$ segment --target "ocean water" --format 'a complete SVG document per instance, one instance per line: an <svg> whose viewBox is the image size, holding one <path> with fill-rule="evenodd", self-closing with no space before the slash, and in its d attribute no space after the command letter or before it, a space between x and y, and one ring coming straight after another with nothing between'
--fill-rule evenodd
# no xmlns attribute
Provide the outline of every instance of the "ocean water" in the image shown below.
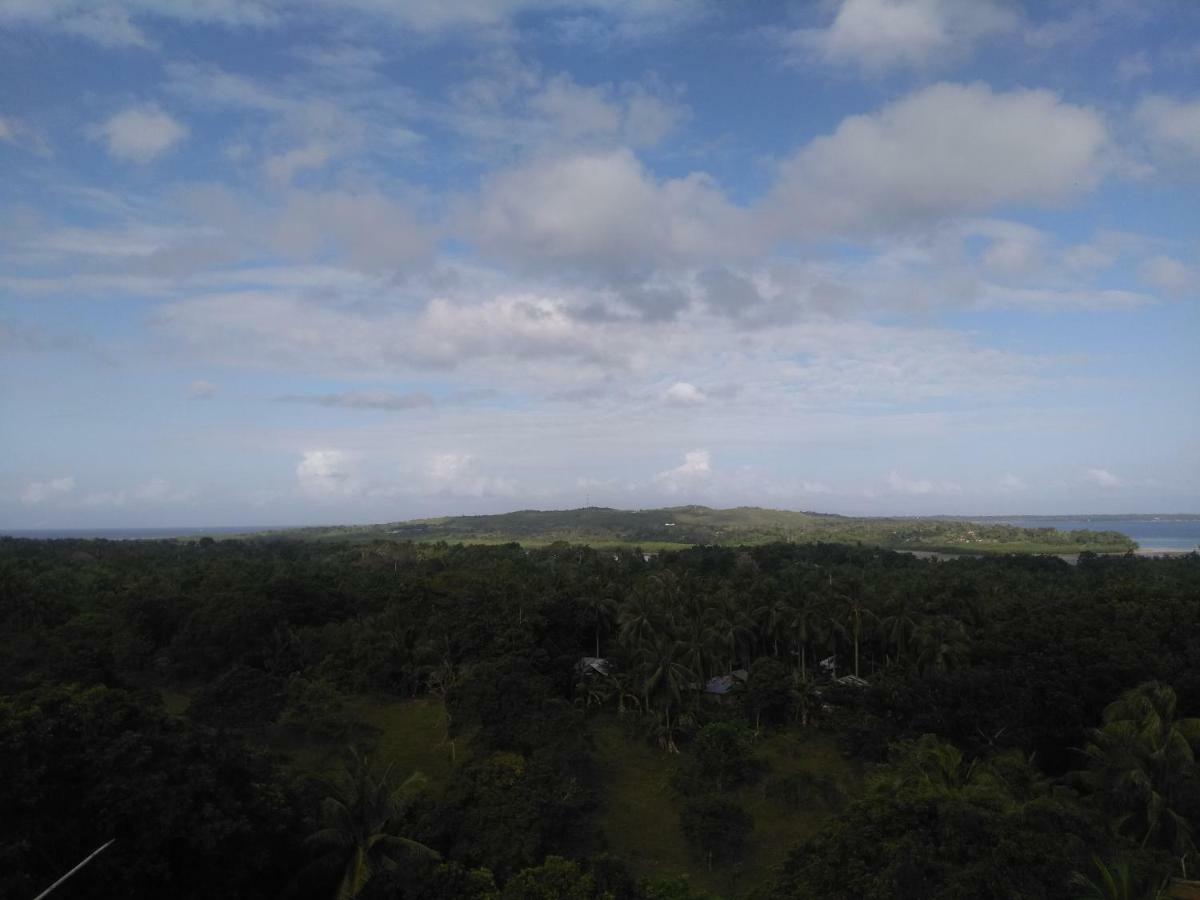
<svg viewBox="0 0 1200 900"><path fill-rule="evenodd" d="M1085 517L1061 519L1051 517L1047 518L1029 518L993 519L988 521L996 522L1000 521L1024 528L1052 527L1060 530L1069 531L1088 529L1099 531L1107 530L1120 532L1137 541L1141 550L1161 550L1184 551L1196 550L1200 544L1200 518L1182 519L1143 517L1124 519L1106 518L1090 519Z"/></svg>
<svg viewBox="0 0 1200 900"><path fill-rule="evenodd" d="M223 535L229 536L267 530L265 526L211 526L207 527L144 528L90 529L0 529L0 536L41 539L96 539L119 540L158 540L182 537L191 537L209 535L216 537Z"/></svg>

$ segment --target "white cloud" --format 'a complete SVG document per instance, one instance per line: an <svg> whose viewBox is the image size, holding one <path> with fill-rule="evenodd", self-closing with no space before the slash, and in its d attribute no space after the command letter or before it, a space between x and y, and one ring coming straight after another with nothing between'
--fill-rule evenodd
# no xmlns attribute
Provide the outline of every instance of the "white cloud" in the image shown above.
<svg viewBox="0 0 1200 900"><path fill-rule="evenodd" d="M138 47L149 49L154 45L142 30L130 20L128 11L115 5L97 6L63 17L58 26L65 32L89 39L105 47L118 48Z"/></svg>
<svg viewBox="0 0 1200 900"><path fill-rule="evenodd" d="M962 487L955 482L945 481L937 481L921 478L912 479L903 476L894 470L888 474L887 487L891 492L909 495L957 495L962 493Z"/></svg>
<svg viewBox="0 0 1200 900"><path fill-rule="evenodd" d="M708 450L694 450L686 452L682 463L675 468L655 474L653 482L662 492L674 495L697 489L705 485L712 478L711 455Z"/></svg>
<svg viewBox="0 0 1200 900"><path fill-rule="evenodd" d="M272 179L286 182L292 180L297 173L310 169L318 169L326 165L334 155L332 149L322 142L316 141L280 154L269 156L263 163L264 172Z"/></svg>
<svg viewBox="0 0 1200 900"><path fill-rule="evenodd" d="M145 106L123 110L92 129L92 135L106 143L109 154L116 159L142 164L148 163L168 151L188 135L188 129L169 115L153 106Z"/></svg>
<svg viewBox="0 0 1200 900"><path fill-rule="evenodd" d="M194 489L177 487L162 477L153 477L131 489L120 489L95 491L84 496L81 502L83 506L98 508L122 508L132 504L147 506L154 506L189 502L196 497L197 493Z"/></svg>
<svg viewBox="0 0 1200 900"><path fill-rule="evenodd" d="M1079 244L1067 248L1062 255L1063 263L1070 269L1081 271L1092 271L1105 269L1110 267L1115 263L1117 256L1113 249L1093 244Z"/></svg>
<svg viewBox="0 0 1200 900"><path fill-rule="evenodd" d="M1173 258L1163 255L1158 255L1143 262L1139 269L1139 274L1144 281L1172 295L1181 295L1200 290L1200 284L1197 273L1192 268Z"/></svg>
<svg viewBox="0 0 1200 900"><path fill-rule="evenodd" d="M75 490L76 483L73 476L64 476L41 482L32 482L26 485L20 495L22 503L29 505L37 505L47 501L64 497Z"/></svg>
<svg viewBox="0 0 1200 900"><path fill-rule="evenodd" d="M131 495L134 500L149 504L159 504L184 502L194 498L196 494L194 489L177 487L162 477L154 477L132 489Z"/></svg>
<svg viewBox="0 0 1200 900"><path fill-rule="evenodd" d="M1118 81L1125 83L1151 75L1154 70L1148 55L1145 51L1140 51L1123 56L1119 61L1117 68L1117 77Z"/></svg>
<svg viewBox="0 0 1200 900"><path fill-rule="evenodd" d="M1023 479L1016 475L1011 473L1006 473L1000 480L998 487L1001 492L1008 493L1022 492L1028 489L1028 485Z"/></svg>
<svg viewBox="0 0 1200 900"><path fill-rule="evenodd" d="M98 491L87 494L81 501L84 506L91 507L124 507L128 501L128 493L122 490L113 491Z"/></svg>
<svg viewBox="0 0 1200 900"><path fill-rule="evenodd" d="M1048 205L1093 186L1104 172L1108 135L1104 120L1095 111L1061 101L1052 91L1030 89L997 94L984 84L963 85L940 83L918 91L874 113L845 118L833 134L815 139L783 164L772 204L776 225L782 232L806 234L876 232L1012 204Z"/></svg>
<svg viewBox="0 0 1200 900"><path fill-rule="evenodd" d="M434 454L427 462L425 487L429 493L449 497L507 497L515 495L517 491L516 482L508 478L487 475L482 472L479 460L469 453L450 452Z"/></svg>
<svg viewBox="0 0 1200 900"><path fill-rule="evenodd" d="M966 55L975 42L985 37L1014 30L1019 18L1009 9L990 0L841 0L834 18L827 28L802 30L789 35L789 44L827 64L856 66L873 71L902 66L921 68L943 64Z"/></svg>
<svg viewBox="0 0 1200 900"><path fill-rule="evenodd" d="M363 487L355 469L356 455L345 451L327 449L305 451L295 471L301 490L307 495L317 499L349 496L359 493Z"/></svg>
<svg viewBox="0 0 1200 900"><path fill-rule="evenodd" d="M344 392L340 393L313 395L287 395L279 398L279 402L308 404L333 408L393 411L403 411L434 406L434 399L429 395L422 392L396 393L392 392Z"/></svg>
<svg viewBox="0 0 1200 900"><path fill-rule="evenodd" d="M1108 469L1100 468L1088 468L1084 474L1085 480L1104 488L1116 488L1123 485L1123 481L1116 475Z"/></svg>
<svg viewBox="0 0 1200 900"><path fill-rule="evenodd" d="M665 265L706 259L718 254L727 259L745 251L749 231L744 213L729 202L711 178L701 172L659 183L627 149L538 160L487 179L471 228L482 246L493 253L548 267L571 265L608 272L639 272Z"/></svg>
<svg viewBox="0 0 1200 900"><path fill-rule="evenodd" d="M43 133L23 120L9 116L0 116L0 141L14 145L42 156L51 156L51 148Z"/></svg>
<svg viewBox="0 0 1200 900"><path fill-rule="evenodd" d="M671 404L683 406L696 406L705 404L708 399L707 395L693 384L686 382L675 382L665 393L665 399Z"/></svg>
<svg viewBox="0 0 1200 900"><path fill-rule="evenodd" d="M1171 157L1175 156L1192 157L1200 156L1200 99L1188 101L1160 95L1150 95L1140 101L1135 112L1135 118L1144 130L1153 148L1165 156Z"/></svg>
<svg viewBox="0 0 1200 900"><path fill-rule="evenodd" d="M199 400L212 398L218 391L218 386L211 382L203 380L198 380L191 383L188 388L187 395L188 399Z"/></svg>

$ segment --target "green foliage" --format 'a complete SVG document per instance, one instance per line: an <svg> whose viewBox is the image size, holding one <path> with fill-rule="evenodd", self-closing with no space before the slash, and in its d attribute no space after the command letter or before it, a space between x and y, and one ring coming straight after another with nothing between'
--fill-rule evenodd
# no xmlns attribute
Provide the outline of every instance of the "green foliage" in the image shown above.
<svg viewBox="0 0 1200 900"><path fill-rule="evenodd" d="M307 843L322 854L315 870L330 869L337 873L337 882L332 894L337 900L350 900L358 896L376 873L395 869L408 856L436 858L437 852L419 842L396 834L412 796L426 783L423 775L415 772L402 782L394 781L390 767L379 775L373 771L367 758L355 751L351 751L348 766L340 777L326 783L326 795L321 802L321 828L309 836Z"/></svg>
<svg viewBox="0 0 1200 900"><path fill-rule="evenodd" d="M548 856L541 866L524 870L509 880L501 894L501 900L613 900L612 895L598 890L594 878L577 864L557 856Z"/></svg>
<svg viewBox="0 0 1200 900"><path fill-rule="evenodd" d="M730 800L713 796L707 796L686 802L680 816L680 828L689 844L706 862L710 869L714 863L728 863L740 859L744 853L754 825L753 818L738 804Z"/></svg>
<svg viewBox="0 0 1200 900"><path fill-rule="evenodd" d="M291 529L285 535L316 540L392 540L422 542L502 543L520 542L526 545L551 545L564 542L606 547L664 545L671 550L686 545L752 545L783 541L804 543L827 542L859 543L891 548L941 549L960 552L1077 552L1084 549L1123 553L1137 545L1121 533L1106 531L1059 532L1051 527L1025 529L1005 524L942 518L854 518L835 515L745 507L725 510L690 506L636 511L594 507L556 511L528 510L497 515L452 517L367 526Z"/></svg>
<svg viewBox="0 0 1200 900"><path fill-rule="evenodd" d="M1176 694L1169 686L1150 681L1124 694L1104 710L1103 727L1094 730L1084 751L1089 768L1078 775L1078 781L1093 793L1112 816L1117 830L1126 833L1143 845L1157 846L1183 858L1194 854L1196 849L1193 821L1200 813L1200 783L1197 779L1196 747L1200 746L1200 718L1176 718Z"/></svg>
<svg viewBox="0 0 1200 900"><path fill-rule="evenodd" d="M721 791L749 780L762 768L753 757L753 737L743 725L727 722L715 722L701 728L688 748L682 772L686 773L685 788L690 791Z"/></svg>
<svg viewBox="0 0 1200 900"><path fill-rule="evenodd" d="M792 677L784 663L773 657L761 657L751 664L744 694L745 702L754 724L780 724L786 721L793 700Z"/></svg>
<svg viewBox="0 0 1200 900"><path fill-rule="evenodd" d="M196 721L212 725L241 728L270 725L279 716L288 700L288 688L281 679L269 675L261 670L240 664L235 664L197 692L187 709L187 715Z"/></svg>
<svg viewBox="0 0 1200 900"><path fill-rule="evenodd" d="M265 759L221 735L167 715L131 693L96 686L52 688L0 698L0 826L0 857L7 862L0 876L0 895L32 897L106 840L117 841L82 872L72 889L91 896L161 897L167 884L173 897L277 897L295 867L298 814Z"/></svg>
<svg viewBox="0 0 1200 900"><path fill-rule="evenodd" d="M279 722L282 726L324 739L333 740L343 739L350 731L353 724L340 694L324 679L310 680L295 672L286 682L286 704Z"/></svg>
<svg viewBox="0 0 1200 900"><path fill-rule="evenodd" d="M514 876L554 855L578 863L606 844L636 877L666 877L695 868L696 885L732 897L755 888L796 841L808 841L807 862L791 864L786 889L839 892L838 871L865 897L932 886L929 896L1010 896L1069 896L1069 872L1091 872L1089 856L1132 861L1135 887L1176 868L1200 817L1190 717L1200 712L1200 556L1166 560L1087 557L1076 567L1055 558L1007 557L936 562L866 547L823 543L696 547L653 557L557 544L542 549L380 541L52 542L0 540L0 766L0 882L7 893L28 897L117 831L119 841L87 873L136 898L152 884L174 896L330 896L338 877L295 879L320 810L304 775L326 770L334 740L371 736L377 759L435 775L430 791L387 834L403 833L445 854L445 864L396 855L394 872L381 863L363 896L482 896ZM683 799L670 790L676 770L750 812L758 826L739 866L698 868L677 823ZM752 755L770 763L771 777L755 783L738 768L740 740L713 722L762 722ZM873 783L871 815L855 804L859 780L837 743L866 759L891 761ZM749 667L750 682L720 701L699 691L708 678ZM598 641L612 668L599 690L576 673L580 656L595 654ZM836 685L815 662L831 654L843 675L857 665L867 685ZM634 900L631 885L583 865L599 891ZM621 736L645 723L676 756ZM297 781L288 788L270 760L246 745L269 745ZM1116 696L1150 680L1175 690L1146 690L1104 712ZM684 510L674 527L698 527L708 513ZM1063 781L1087 788L1084 801L1062 787Z"/></svg>

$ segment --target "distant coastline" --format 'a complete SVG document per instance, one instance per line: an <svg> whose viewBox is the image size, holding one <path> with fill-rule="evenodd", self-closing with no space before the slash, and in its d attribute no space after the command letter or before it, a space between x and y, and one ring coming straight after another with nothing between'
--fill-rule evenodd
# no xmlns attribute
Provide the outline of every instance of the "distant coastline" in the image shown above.
<svg viewBox="0 0 1200 900"><path fill-rule="evenodd" d="M0 529L0 537L26 538L43 540L62 539L124 540L167 540L177 538L213 536L229 537L254 534L272 530L278 530L279 526L217 526L195 527L175 527L137 528L71 528L49 529Z"/></svg>

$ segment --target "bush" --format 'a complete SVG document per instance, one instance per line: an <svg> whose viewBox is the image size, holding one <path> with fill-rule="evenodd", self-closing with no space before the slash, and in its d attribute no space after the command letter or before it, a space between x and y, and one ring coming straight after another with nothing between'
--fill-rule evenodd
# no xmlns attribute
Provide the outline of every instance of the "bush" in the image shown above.
<svg viewBox="0 0 1200 900"><path fill-rule="evenodd" d="M684 836L693 849L703 856L709 869L715 862L724 863L735 861L743 855L754 823L752 817L738 804L722 798L710 796L691 801L684 806L680 816L680 826Z"/></svg>

